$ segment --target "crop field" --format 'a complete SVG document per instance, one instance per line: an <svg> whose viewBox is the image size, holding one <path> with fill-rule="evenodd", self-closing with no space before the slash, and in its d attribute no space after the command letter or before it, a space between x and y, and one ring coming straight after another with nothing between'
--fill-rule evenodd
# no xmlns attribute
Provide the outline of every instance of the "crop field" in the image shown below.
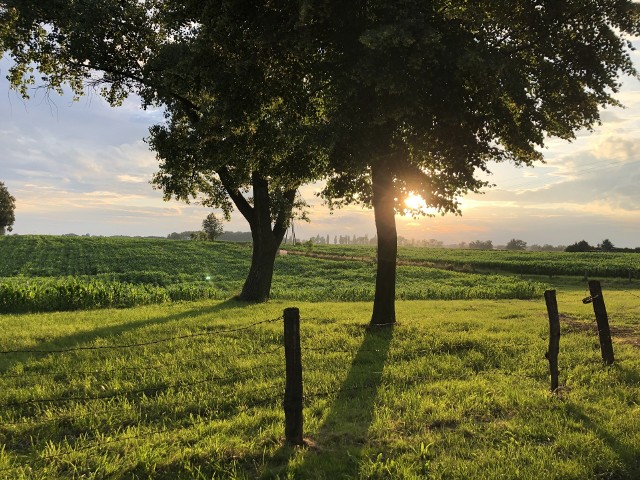
<svg viewBox="0 0 640 480"><path fill-rule="evenodd" d="M561 276L580 276L607 277L633 278L640 279L640 255L631 253L587 252L537 252L496 250L488 251L484 250L400 247L398 257L399 261L441 268L452 268L460 270L503 272L522 274ZM375 257L375 247L356 245L313 245L311 253L343 257ZM302 252L307 251L308 247L299 245L285 247Z"/></svg>
<svg viewBox="0 0 640 480"><path fill-rule="evenodd" d="M44 236L0 237L0 312L10 313L116 307L127 307L181 300L228 299L239 292L249 267L250 246L224 242L201 242L135 239L84 238ZM375 265L371 262L348 262L307 258L288 254L277 259L271 298L305 301L367 301L373 298L375 279ZM399 266L397 299L488 299L513 298L524 299L539 298L546 288L543 282L502 275L482 275L417 266Z"/></svg>
<svg viewBox="0 0 640 480"><path fill-rule="evenodd" d="M366 328L371 312L371 299L357 296L373 290L373 264L363 260L340 261L289 254L278 258L273 299L265 304L248 304L232 300L247 270L250 250L245 245L157 240L38 237L0 237L0 286L14 284L36 298L60 301L76 298L89 302L25 308L39 313L2 313L0 321L0 479L284 479L288 478L437 479L640 479L640 281L626 278L601 278L614 340L615 364L602 365L592 306L581 301L586 293L582 275L574 277L468 273L406 264L399 269L399 296L414 289L427 298L397 301L398 324L390 328ZM300 308L304 399L304 447L291 447L284 442L284 384L283 309L292 306ZM561 388L554 394L549 392L548 323L542 292L548 285L556 289L562 324L559 361ZM84 286L131 289L131 293L111 291L117 302L79 291ZM177 296L178 289L201 288L219 292L203 299ZM50 289L50 282L62 285L56 295L32 292ZM526 296L508 285L532 286Z"/></svg>

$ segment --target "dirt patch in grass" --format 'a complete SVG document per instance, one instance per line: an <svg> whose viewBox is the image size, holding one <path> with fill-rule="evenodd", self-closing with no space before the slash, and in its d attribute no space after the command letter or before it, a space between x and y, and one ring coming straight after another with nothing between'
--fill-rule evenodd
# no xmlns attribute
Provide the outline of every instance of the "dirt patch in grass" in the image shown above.
<svg viewBox="0 0 640 480"><path fill-rule="evenodd" d="M630 344L637 348L640 348L640 331L630 327L625 327L610 325L610 329L612 340L619 343ZM587 322L581 321L569 315L564 314L560 314L560 321L572 329L579 331L588 332L597 335L598 333L597 325L594 320L593 322Z"/></svg>

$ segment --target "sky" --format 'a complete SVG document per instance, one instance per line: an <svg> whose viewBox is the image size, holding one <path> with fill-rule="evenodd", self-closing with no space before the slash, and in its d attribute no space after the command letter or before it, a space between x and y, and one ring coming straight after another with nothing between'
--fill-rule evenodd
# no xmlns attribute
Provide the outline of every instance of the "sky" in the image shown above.
<svg viewBox="0 0 640 480"><path fill-rule="evenodd" d="M9 62L0 60L0 179L16 199L14 234L75 234L145 236L166 236L170 233L199 229L210 209L173 200L164 202L162 192L153 189L149 182L159 163L144 141L150 126L163 121L162 111L142 111L135 99L128 100L122 107L112 108L99 95L90 92L75 103L70 95L60 96L38 90L26 102L11 90L5 77ZM625 77L622 90L617 97L626 108L610 108L602 112L602 124L592 132L580 131L572 143L550 138L543 153L547 163L524 169L508 164L490 165L493 175L487 179L497 186L461 199L462 216L451 215L420 218L397 216L398 234L409 239L436 239L448 244L492 239L494 246L503 245L514 237L530 244L568 245L583 239L594 245L607 238L619 247L640 247L640 81ZM301 188L301 194L310 205L310 223L295 223L296 236L303 239L318 235L374 236L375 228L372 210L354 206L331 213L316 195L320 185L308 185ZM248 231L248 223L235 211L225 230ZM631 52L636 64L640 66L640 53Z"/></svg>

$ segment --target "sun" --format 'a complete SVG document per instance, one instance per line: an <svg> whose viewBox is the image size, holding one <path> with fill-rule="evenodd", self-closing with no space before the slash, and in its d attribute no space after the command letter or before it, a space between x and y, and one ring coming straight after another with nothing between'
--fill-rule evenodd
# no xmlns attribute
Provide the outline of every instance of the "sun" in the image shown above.
<svg viewBox="0 0 640 480"><path fill-rule="evenodd" d="M414 194L410 194L404 201L406 207L410 209L426 209L426 203L423 198L419 195Z"/></svg>

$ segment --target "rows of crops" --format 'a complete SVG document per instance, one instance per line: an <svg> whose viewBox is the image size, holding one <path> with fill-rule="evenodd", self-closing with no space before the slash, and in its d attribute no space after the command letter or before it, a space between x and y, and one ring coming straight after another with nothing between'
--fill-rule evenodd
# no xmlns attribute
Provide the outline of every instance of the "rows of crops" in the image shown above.
<svg viewBox="0 0 640 480"><path fill-rule="evenodd" d="M225 243L225 248L219 248L220 243L167 241L162 239L41 236L8 236L0 238L0 277L7 277L19 275L36 276L96 275L101 274L139 275L143 272L160 272L166 278L179 281L195 276L199 278L214 275L219 271L225 271L225 277L244 268L250 255L250 248L247 244ZM212 264L212 255L215 256L216 264ZM236 280L243 279L241 274Z"/></svg>
<svg viewBox="0 0 640 480"><path fill-rule="evenodd" d="M505 251L499 250L490 251L463 249L426 248L400 247L398 257L400 262L411 262L439 268L451 268L461 270L496 271L520 274L584 276L615 277L626 278L630 275L634 278L640 278L640 254L629 253L587 252L582 253L554 252ZM375 257L375 246L345 245L313 245L312 253L349 257ZM286 248L301 251L308 251L308 247L298 246Z"/></svg>
<svg viewBox="0 0 640 480"><path fill-rule="evenodd" d="M124 239L40 236L11 236L0 239L0 313L14 313L32 311L50 311L129 306L186 300L230 298L240 290L249 266L250 251L247 245L219 242L182 242L159 239ZM271 298L307 301L371 301L374 292L375 266L370 262L345 262L288 255L277 259ZM397 299L495 299L510 298L527 299L539 297L546 287L542 284L508 276L471 274L416 266L400 266L398 272Z"/></svg>
<svg viewBox="0 0 640 480"><path fill-rule="evenodd" d="M204 299L223 299L229 296L228 292L223 291L210 285L199 283L181 283L165 286L158 286L151 284L135 284L126 282L108 281L86 277L14 277L0 281L0 312L10 313L77 310L100 308L122 308L142 305L157 304L172 301L190 301Z"/></svg>

